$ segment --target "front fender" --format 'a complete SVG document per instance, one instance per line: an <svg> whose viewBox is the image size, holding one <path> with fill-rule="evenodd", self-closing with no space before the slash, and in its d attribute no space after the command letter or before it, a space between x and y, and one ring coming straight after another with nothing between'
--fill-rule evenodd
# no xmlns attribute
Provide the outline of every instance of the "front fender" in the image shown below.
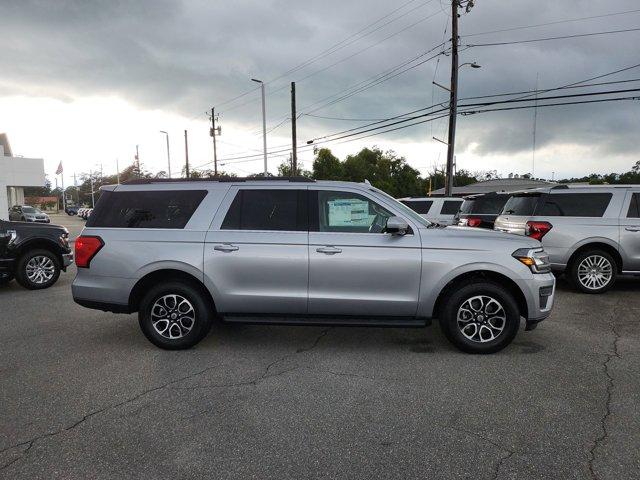
<svg viewBox="0 0 640 480"><path fill-rule="evenodd" d="M528 305L534 304L535 300L530 290L527 286L527 282L533 275L526 266L514 262L514 268L510 268L500 264L489 262L473 262L460 265L452 269L444 263L435 266L431 264L423 266L423 276L421 284L420 300L418 308L418 316L429 318L434 317L434 307L439 296L450 282L466 274L478 272L489 272L507 277L516 284L523 294Z"/></svg>

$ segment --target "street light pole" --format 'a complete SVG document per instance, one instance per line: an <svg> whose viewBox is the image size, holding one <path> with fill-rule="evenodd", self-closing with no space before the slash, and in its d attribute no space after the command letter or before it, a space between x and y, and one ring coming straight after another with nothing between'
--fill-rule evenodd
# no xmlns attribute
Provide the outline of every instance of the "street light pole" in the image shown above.
<svg viewBox="0 0 640 480"><path fill-rule="evenodd" d="M171 178L171 174L170 157L169 137L169 134L165 131L161 131L159 132L165 134L166 138L167 159L168 163L168 169L167 174L168 178Z"/></svg>
<svg viewBox="0 0 640 480"><path fill-rule="evenodd" d="M261 88L262 108L263 133L263 139L264 161L264 176L266 177L268 173L267 164L267 145L266 122L266 117L265 94L265 86L263 81L256 79L250 79L255 82L260 84Z"/></svg>

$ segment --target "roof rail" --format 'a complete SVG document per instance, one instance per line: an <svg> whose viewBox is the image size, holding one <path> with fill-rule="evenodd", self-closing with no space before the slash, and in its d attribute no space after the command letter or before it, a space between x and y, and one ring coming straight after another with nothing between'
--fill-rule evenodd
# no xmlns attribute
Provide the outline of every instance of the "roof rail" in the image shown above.
<svg viewBox="0 0 640 480"><path fill-rule="evenodd" d="M223 176L225 177L203 178L144 178L129 180L121 183L127 185L137 185L146 184L167 183L200 182L235 182L258 181L277 181L300 182L311 183L317 181L303 176L279 177L235 177Z"/></svg>

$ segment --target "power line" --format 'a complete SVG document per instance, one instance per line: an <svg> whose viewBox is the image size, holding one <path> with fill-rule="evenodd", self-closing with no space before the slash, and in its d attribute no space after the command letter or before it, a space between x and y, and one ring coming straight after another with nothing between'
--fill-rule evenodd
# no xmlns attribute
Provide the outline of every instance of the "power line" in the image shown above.
<svg viewBox="0 0 640 480"><path fill-rule="evenodd" d="M595 19L616 16L627 14L640 12L640 9L638 9L605 14L561 20L538 24L507 28L489 31L473 33L460 36L463 38L486 35L497 33L500 33L525 29L541 27L573 22Z"/></svg>
<svg viewBox="0 0 640 480"><path fill-rule="evenodd" d="M499 42L487 43L473 44L468 44L467 47L477 47L496 46L528 43L566 39L576 38L622 33L640 31L640 28L629 28L631 29L610 30L612 31L595 32L580 34L568 35L533 39Z"/></svg>
<svg viewBox="0 0 640 480"><path fill-rule="evenodd" d="M349 45L355 42L345 43L355 38L356 41L377 31L385 26L398 20L407 14L432 2L434 0L429 0L403 14L391 21L363 35L362 34L375 25L388 18L405 7L417 1L418 0L409 0L385 15L361 29L339 42L324 50L318 54L290 69L280 75L265 82L265 84L269 84L285 76L308 66L322 58L332 54ZM217 104L217 107L228 104L258 90L254 88L246 91L230 99L224 101Z"/></svg>

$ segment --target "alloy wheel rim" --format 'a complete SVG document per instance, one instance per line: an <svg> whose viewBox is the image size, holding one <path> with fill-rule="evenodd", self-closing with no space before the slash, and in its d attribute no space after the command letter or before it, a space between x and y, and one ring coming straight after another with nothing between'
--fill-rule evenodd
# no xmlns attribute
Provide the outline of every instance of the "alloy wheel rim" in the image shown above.
<svg viewBox="0 0 640 480"><path fill-rule="evenodd" d="M581 285L590 290L597 290L603 288L610 283L613 277L613 267L611 263L606 257L599 255L591 255L582 260L578 267L578 280L580 281Z"/></svg>
<svg viewBox="0 0 640 480"><path fill-rule="evenodd" d="M33 256L27 263L26 268L26 275L30 282L40 285L51 281L55 273L55 267L51 258L43 255Z"/></svg>
<svg viewBox="0 0 640 480"><path fill-rule="evenodd" d="M486 295L477 295L469 298L462 303L458 310L457 317L457 324L459 330L465 338L474 342L483 343L493 341L501 335L506 325L506 313L501 303L494 298Z"/></svg>
<svg viewBox="0 0 640 480"><path fill-rule="evenodd" d="M151 320L153 327L158 334L167 339L174 340L182 338L188 334L192 329L195 322L195 310L193 306L185 297L175 294L169 294L161 297L156 300L151 309Z"/></svg>

